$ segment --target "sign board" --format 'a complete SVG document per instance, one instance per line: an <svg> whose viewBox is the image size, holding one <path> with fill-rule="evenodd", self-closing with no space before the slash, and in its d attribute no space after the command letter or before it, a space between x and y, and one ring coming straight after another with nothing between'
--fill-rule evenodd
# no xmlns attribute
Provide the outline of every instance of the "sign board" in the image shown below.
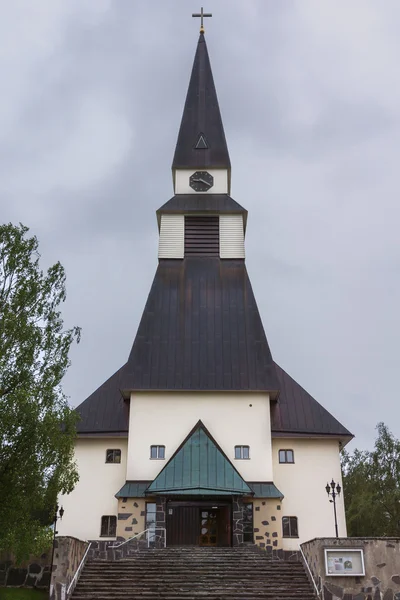
<svg viewBox="0 0 400 600"><path fill-rule="evenodd" d="M363 549L347 548L342 548L338 549L324 549L325 559L325 567L326 575L331 576L365 576L365 571Z"/></svg>

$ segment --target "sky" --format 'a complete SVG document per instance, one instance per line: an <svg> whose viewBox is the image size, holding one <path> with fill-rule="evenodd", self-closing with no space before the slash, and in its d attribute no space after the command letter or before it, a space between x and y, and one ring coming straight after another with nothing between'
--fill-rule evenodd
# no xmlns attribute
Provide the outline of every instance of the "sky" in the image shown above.
<svg viewBox="0 0 400 600"><path fill-rule="evenodd" d="M357 437L348 448L371 448L377 423L382 420L400 438L400 405L398 394L400 319L399 166L400 142L399 0L245 0L211 0L203 8L214 15L205 21L206 37L232 164L232 197L249 210L246 238L246 262L273 357L293 377ZM158 232L155 211L173 195L171 164L199 31L199 20L190 16L201 7L191 0L16 0L2 4L0 62L0 208L1 222L23 222L38 239L44 269L59 260L67 271L67 299L62 309L66 326L82 326L82 341L71 350L71 365L63 386L75 407L126 362L157 265Z"/></svg>

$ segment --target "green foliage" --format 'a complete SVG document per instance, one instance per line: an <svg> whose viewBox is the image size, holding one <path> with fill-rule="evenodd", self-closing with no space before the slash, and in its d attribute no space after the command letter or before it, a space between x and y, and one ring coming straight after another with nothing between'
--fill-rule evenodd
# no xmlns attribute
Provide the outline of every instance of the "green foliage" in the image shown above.
<svg viewBox="0 0 400 600"><path fill-rule="evenodd" d="M65 330L59 307L66 297L64 268L58 262L44 272L40 269L37 238L27 236L28 229L22 225L16 226L10 224L0 226L0 489L2 493L0 505L0 549L11 550L20 558L38 549L48 547L49 529L42 527L51 523L58 494L71 492L78 478L73 458L73 447L76 419L62 390L61 381L69 365L68 353L74 340L79 341L80 330L76 327Z"/></svg>
<svg viewBox="0 0 400 600"><path fill-rule="evenodd" d="M373 451L360 451L356 449L351 455L344 450L342 452L342 465L348 536L400 536L400 443L382 422L377 425L378 434Z"/></svg>
<svg viewBox="0 0 400 600"><path fill-rule="evenodd" d="M48 593L46 591L24 588L0 588L0 600L44 600L48 597Z"/></svg>

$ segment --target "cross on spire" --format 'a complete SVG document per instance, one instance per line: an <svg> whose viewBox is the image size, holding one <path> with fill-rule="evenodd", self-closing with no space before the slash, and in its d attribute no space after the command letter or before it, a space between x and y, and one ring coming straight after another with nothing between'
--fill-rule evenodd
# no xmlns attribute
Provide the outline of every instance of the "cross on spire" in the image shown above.
<svg viewBox="0 0 400 600"><path fill-rule="evenodd" d="M200 17L201 19L200 33L204 33L205 30L204 29L203 18L206 17L212 17L212 14L210 13L204 13L203 11L203 7L201 7L201 12L199 13L194 13L193 12L192 17Z"/></svg>

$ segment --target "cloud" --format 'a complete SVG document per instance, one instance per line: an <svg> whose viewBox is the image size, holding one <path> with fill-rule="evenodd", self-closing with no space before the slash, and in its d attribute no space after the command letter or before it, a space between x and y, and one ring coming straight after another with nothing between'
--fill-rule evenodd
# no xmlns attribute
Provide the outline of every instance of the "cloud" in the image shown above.
<svg viewBox="0 0 400 600"><path fill-rule="evenodd" d="M232 162L233 197L249 210L246 244L247 264L274 358L340 420L356 433L359 447L371 445L376 421L385 420L399 437L397 397L399 318L398 170L400 78L397 65L400 48L397 29L400 12L399 2L294 0L214 0L206 34ZM198 34L198 23L189 15L199 8L184 0L143 2L100 0L43 0L39 3L15 0L3 7L1 25L0 73L5 91L0 98L0 204L3 221L23 221L38 235L45 265L60 260L67 268L68 299L64 311L66 322L83 326L83 343L72 352L72 366L64 384L73 404L78 404L126 360L156 267L158 231L154 211L172 196L171 163Z"/></svg>

